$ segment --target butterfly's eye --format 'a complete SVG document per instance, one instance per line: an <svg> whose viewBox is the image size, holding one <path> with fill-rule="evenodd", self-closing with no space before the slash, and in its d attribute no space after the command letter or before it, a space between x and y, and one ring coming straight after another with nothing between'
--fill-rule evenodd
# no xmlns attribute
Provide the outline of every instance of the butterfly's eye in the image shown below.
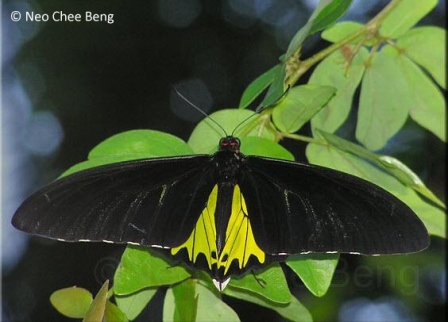
<svg viewBox="0 0 448 322"><path fill-rule="evenodd" d="M240 146L240 140L236 138L234 138L229 142L231 143L229 143L231 147L234 147L238 149Z"/></svg>
<svg viewBox="0 0 448 322"><path fill-rule="evenodd" d="M237 152L239 152L241 143L240 144L240 140L237 138L232 138L229 143L230 146L232 151Z"/></svg>
<svg viewBox="0 0 448 322"><path fill-rule="evenodd" d="M240 145L240 141L238 138L232 137L228 137L221 139L219 146L221 151L222 150L226 150L234 152L239 152Z"/></svg>

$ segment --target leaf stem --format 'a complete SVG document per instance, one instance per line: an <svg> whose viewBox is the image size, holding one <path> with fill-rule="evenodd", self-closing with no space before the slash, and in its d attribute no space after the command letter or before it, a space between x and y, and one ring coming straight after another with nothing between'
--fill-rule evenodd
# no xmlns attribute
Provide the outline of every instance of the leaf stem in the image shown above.
<svg viewBox="0 0 448 322"><path fill-rule="evenodd" d="M292 139L306 142L311 143L313 143L324 146L328 146L329 144L325 140L319 139L314 138L297 134L284 132L279 132L280 137L283 138L288 138Z"/></svg>

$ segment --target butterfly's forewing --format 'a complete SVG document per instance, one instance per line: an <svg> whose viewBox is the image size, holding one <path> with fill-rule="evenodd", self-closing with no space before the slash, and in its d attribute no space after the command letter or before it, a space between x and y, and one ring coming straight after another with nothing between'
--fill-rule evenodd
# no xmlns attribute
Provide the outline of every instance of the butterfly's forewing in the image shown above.
<svg viewBox="0 0 448 322"><path fill-rule="evenodd" d="M26 200L17 211L12 222L16 228L32 234L69 241L108 241L118 243L132 243L149 246L170 247L176 246L185 241L195 225L214 184L210 167L210 156L189 156L185 157L151 159L125 162L102 166L79 172L56 181L40 190Z"/></svg>
<svg viewBox="0 0 448 322"><path fill-rule="evenodd" d="M426 248L429 243L428 233L423 224L410 208L386 191L360 178L329 169L310 165L256 157L247 157L247 164L242 171L241 190L246 199L248 211L257 243L267 254L287 254L317 252L359 253L372 255L385 254L412 253Z"/></svg>

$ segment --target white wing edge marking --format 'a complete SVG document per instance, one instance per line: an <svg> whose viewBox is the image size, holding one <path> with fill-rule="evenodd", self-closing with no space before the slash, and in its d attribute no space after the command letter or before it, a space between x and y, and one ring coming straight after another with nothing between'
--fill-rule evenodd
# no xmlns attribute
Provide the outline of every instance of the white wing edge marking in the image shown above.
<svg viewBox="0 0 448 322"><path fill-rule="evenodd" d="M172 248L171 247L159 245L150 245L147 247L155 248L168 249Z"/></svg>
<svg viewBox="0 0 448 322"><path fill-rule="evenodd" d="M218 289L220 288L216 284L220 284L222 288L221 290L222 290L226 287L230 280L230 277L229 279L221 283L215 280L213 280L213 281L215 285ZM145 247L147 247L165 249L170 249L171 247L159 245L149 245ZM310 254L319 254L319 252L307 251L305 252L295 253L298 254L303 255ZM127 244L139 246L143 246L142 244L134 242L126 242ZM320 254L332 254L339 253L338 251L327 251ZM76 241L79 242L92 242L92 240L86 239L80 239ZM282 252L274 255L293 255L295 254ZM348 254L357 255L362 255L362 253L358 252L348 252ZM102 242L113 244L117 242L106 240L102 240ZM67 241L66 239L58 238L55 239L59 241L65 242ZM380 256L383 254L368 254L368 256Z"/></svg>

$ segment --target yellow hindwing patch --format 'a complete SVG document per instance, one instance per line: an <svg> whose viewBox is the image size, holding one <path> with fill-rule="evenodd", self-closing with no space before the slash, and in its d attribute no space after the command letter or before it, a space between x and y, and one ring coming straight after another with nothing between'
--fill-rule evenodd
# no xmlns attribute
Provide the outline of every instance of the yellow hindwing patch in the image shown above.
<svg viewBox="0 0 448 322"><path fill-rule="evenodd" d="M260 263L264 263L265 259L265 254L257 245L254 237L248 214L245 200L238 185L235 185L233 193L231 212L226 231L225 243L221 253L217 254L215 217L218 192L218 186L215 185L210 195L206 206L201 214L195 227L192 233L186 242L179 246L171 249L171 254L175 256L181 249L186 248L190 262L195 262L199 253L204 253L210 270L215 263L218 269L224 267L224 274L227 274L229 268L234 260L237 260L240 269L246 266L251 255L254 255Z"/></svg>
<svg viewBox="0 0 448 322"><path fill-rule="evenodd" d="M187 248L189 259L192 262L196 262L197 256L201 253L205 254L210 270L213 263L217 263L216 255L212 259L212 253L217 254L216 240L215 217L217 198L218 186L215 185L209 197L207 204L199 218L197 223L191 235L185 243L177 247L173 247L170 254L174 255L179 252L183 248Z"/></svg>

